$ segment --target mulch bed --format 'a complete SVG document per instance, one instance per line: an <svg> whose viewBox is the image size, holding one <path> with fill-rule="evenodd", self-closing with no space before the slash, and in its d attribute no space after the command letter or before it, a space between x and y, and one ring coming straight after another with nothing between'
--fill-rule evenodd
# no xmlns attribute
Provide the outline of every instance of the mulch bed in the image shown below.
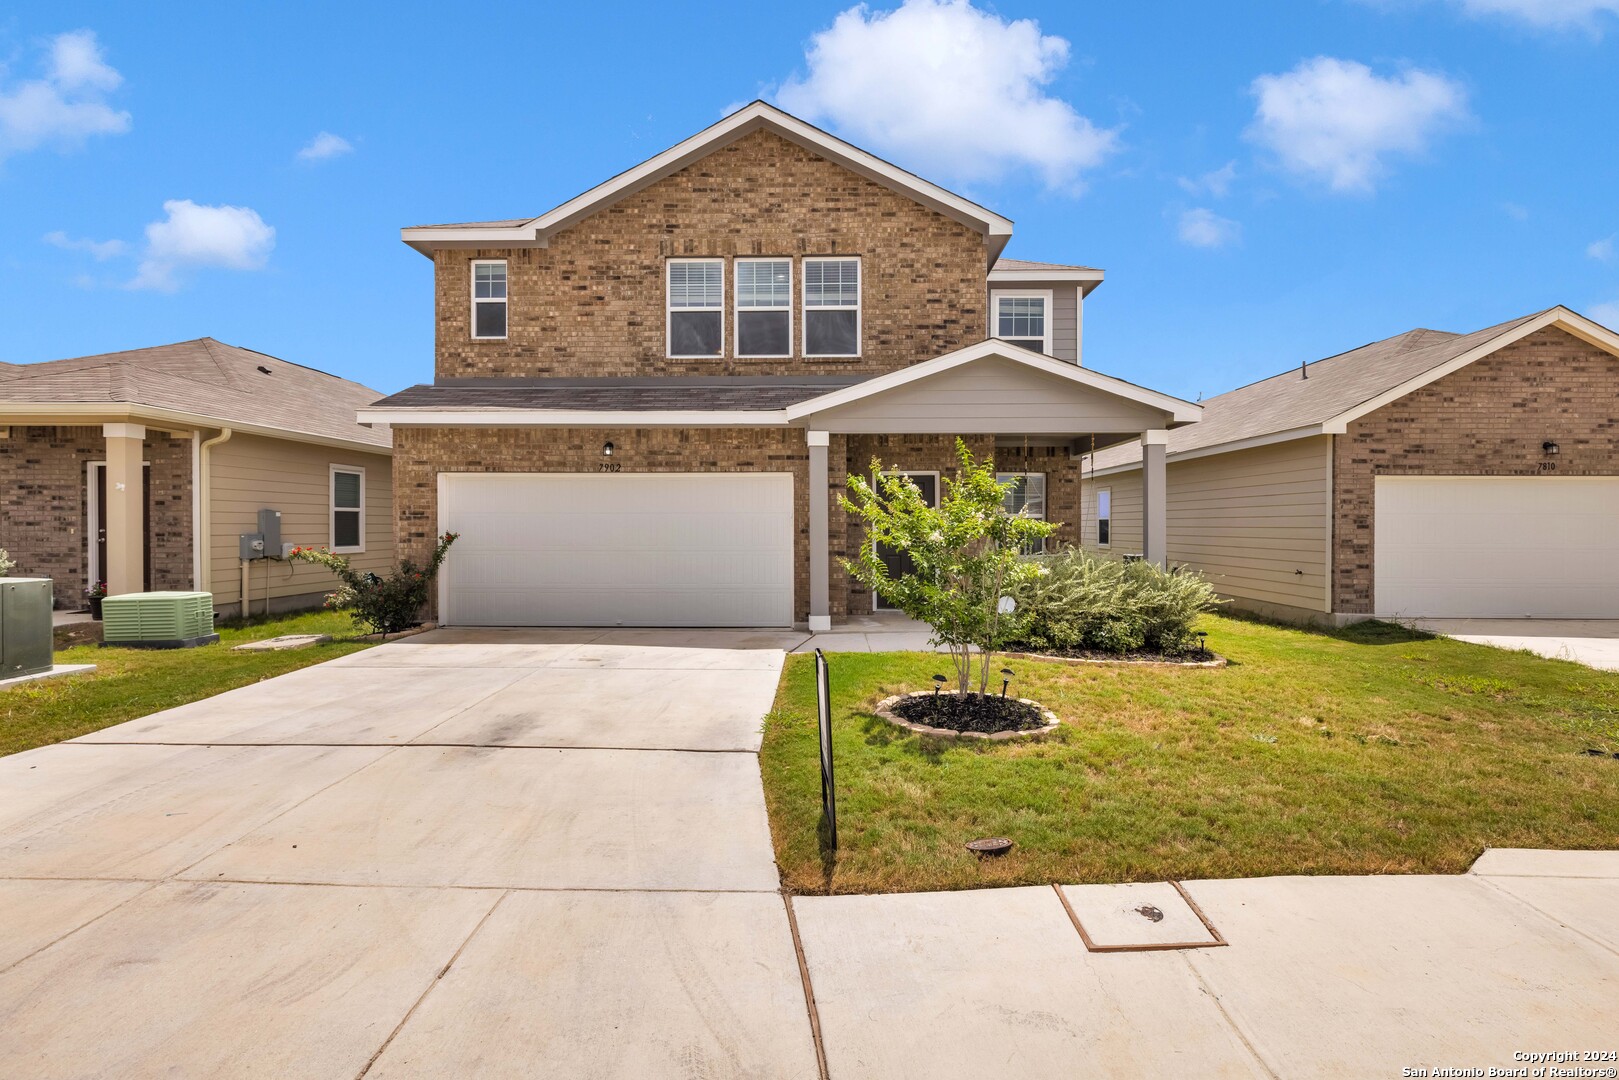
<svg viewBox="0 0 1619 1080"><path fill-rule="evenodd" d="M1199 667L1224 667L1228 661L1207 649L1183 654L1170 654L1142 651L1123 653L1115 653L1092 650L1075 649L1038 652L1008 651L1001 654L1013 659L1055 660L1079 663L1109 663L1146 664Z"/></svg>
<svg viewBox="0 0 1619 1080"><path fill-rule="evenodd" d="M878 716L922 734L950 737L985 738L1000 740L1050 731L1059 723L1054 715L1033 701L988 695L947 693L935 694L926 691L885 699L877 708Z"/></svg>

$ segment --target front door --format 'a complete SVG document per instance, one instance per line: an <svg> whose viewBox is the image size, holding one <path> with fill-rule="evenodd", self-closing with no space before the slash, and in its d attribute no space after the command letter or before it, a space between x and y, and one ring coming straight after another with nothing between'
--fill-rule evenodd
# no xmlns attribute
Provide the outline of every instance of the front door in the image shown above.
<svg viewBox="0 0 1619 1080"><path fill-rule="evenodd" d="M104 463L92 463L89 467L90 497L93 513L93 536L91 564L89 568L88 584L106 581L107 565L107 502L106 469ZM142 497L144 530L143 543L143 589L150 592L152 579L150 468L148 464L143 466L143 490Z"/></svg>
<svg viewBox="0 0 1619 1080"><path fill-rule="evenodd" d="M920 473L899 471L895 475L906 476L917 486L926 505L933 507L938 506L939 478L938 473ZM878 545L878 555L885 566L890 577L898 577L910 572L915 565L908 554ZM875 610L894 610L878 596L874 601Z"/></svg>

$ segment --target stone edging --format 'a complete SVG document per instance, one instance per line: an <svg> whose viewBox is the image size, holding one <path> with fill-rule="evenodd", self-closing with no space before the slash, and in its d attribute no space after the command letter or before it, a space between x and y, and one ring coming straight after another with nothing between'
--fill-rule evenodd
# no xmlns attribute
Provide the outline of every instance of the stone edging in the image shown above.
<svg viewBox="0 0 1619 1080"><path fill-rule="evenodd" d="M1151 666L1181 668L1222 668L1228 665L1228 659L1217 655L1212 660L1192 662L1168 660L1132 659L1105 659L1086 657L1069 657L1041 654L1014 652L1003 652L998 655L1011 659L1047 661L1078 665L1120 665Z"/></svg>
<svg viewBox="0 0 1619 1080"><path fill-rule="evenodd" d="M896 695L886 698L876 706L875 714L890 723L919 734L936 737L959 739L966 738L999 741L1042 735L1053 731L1061 722L1056 715L1038 703L1028 699L1020 698L1015 700L1040 710L1047 722L1044 726L1032 729L1014 730L991 733L958 731L915 723L899 716L892 711L893 706L908 697L925 697L933 695L933 691L919 691L908 694Z"/></svg>

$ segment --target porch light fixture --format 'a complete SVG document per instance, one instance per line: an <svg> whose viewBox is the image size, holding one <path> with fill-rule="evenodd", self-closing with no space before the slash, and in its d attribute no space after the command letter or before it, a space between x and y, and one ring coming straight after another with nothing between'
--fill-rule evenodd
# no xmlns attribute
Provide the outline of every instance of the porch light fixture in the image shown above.
<svg viewBox="0 0 1619 1080"><path fill-rule="evenodd" d="M614 444L610 440L604 443L602 450L602 455L605 457L611 457L614 452Z"/></svg>
<svg viewBox="0 0 1619 1080"><path fill-rule="evenodd" d="M1553 456L1559 454L1560 450L1559 444L1554 441L1547 441L1542 444L1543 453L1549 456Z"/></svg>

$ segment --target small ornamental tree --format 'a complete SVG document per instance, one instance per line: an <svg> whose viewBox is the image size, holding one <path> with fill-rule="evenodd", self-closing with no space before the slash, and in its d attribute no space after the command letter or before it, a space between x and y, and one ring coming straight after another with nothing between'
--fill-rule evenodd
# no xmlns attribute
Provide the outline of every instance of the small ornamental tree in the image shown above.
<svg viewBox="0 0 1619 1080"><path fill-rule="evenodd" d="M866 524L857 558L843 561L851 575L890 605L933 628L933 644L946 647L956 668L960 694L971 692L973 647L980 651L981 667L977 689L983 695L990 683L992 653L1017 636L1021 617L1007 598L1020 583L1042 570L1021 553L1053 531L1056 525L1006 510L1005 497L1012 485L997 482L992 460L978 463L959 437L955 445L960 467L955 476L944 478L938 507L928 507L918 487L906 476L884 472L880 460L871 462L875 483L861 475L849 475L843 507ZM880 554L883 548L908 555L913 568L897 577L891 575Z"/></svg>
<svg viewBox="0 0 1619 1080"><path fill-rule="evenodd" d="M424 568L402 559L398 568L386 578L352 569L348 558L323 548L297 547L288 556L293 560L313 563L326 567L342 581L342 587L327 598L327 606L349 610L355 623L385 635L405 630L416 623L418 614L427 601L429 588L457 534L449 531L438 538L433 554Z"/></svg>

